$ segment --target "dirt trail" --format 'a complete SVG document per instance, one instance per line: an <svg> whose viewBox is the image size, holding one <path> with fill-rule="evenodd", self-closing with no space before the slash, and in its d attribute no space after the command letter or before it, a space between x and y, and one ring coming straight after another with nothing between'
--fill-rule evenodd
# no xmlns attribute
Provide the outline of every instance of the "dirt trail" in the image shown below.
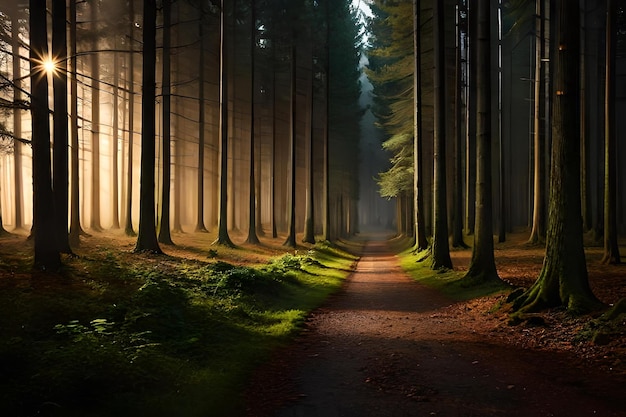
<svg viewBox="0 0 626 417"><path fill-rule="evenodd" d="M384 240L368 243L356 270L340 293L311 315L304 333L293 345L277 353L274 359L259 370L253 379L247 398L249 416L301 417L370 416L382 417L419 416L606 416L626 416L626 387L600 371L575 367L571 357L554 353L520 350L474 332L464 324L462 315L452 315L446 309L451 303L439 294L412 281L404 274Z"/></svg>

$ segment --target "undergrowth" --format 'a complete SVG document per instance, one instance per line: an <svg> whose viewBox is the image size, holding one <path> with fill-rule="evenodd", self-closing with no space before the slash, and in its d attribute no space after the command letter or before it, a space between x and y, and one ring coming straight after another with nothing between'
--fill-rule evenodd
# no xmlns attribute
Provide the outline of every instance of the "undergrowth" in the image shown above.
<svg viewBox="0 0 626 417"><path fill-rule="evenodd" d="M453 300L464 301L495 294L511 290L505 283L489 281L475 284L463 279L465 275L465 271L457 271L450 269L433 270L430 266L431 262L430 257L424 252L415 253L412 249L407 249L399 255L402 268L415 280L431 288L436 289L446 296Z"/></svg>
<svg viewBox="0 0 626 417"><path fill-rule="evenodd" d="M314 250L301 254L287 254L258 267L240 266L217 260L202 262L145 255L147 262L129 262L113 251L65 261L66 267L62 274L33 276L28 271L11 269L13 281L0 291L0 399L2 414L16 417L40 415L78 416L174 416L241 415L241 390L249 373L277 344L284 343L302 324L306 314L340 286L355 258L328 245L321 244ZM9 273L3 266L2 275Z"/></svg>

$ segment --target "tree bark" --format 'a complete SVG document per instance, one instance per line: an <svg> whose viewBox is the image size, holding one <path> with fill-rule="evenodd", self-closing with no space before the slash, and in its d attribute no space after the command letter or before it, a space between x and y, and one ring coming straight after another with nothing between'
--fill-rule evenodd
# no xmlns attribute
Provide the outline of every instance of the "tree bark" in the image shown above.
<svg viewBox="0 0 626 417"><path fill-rule="evenodd" d="M134 104L135 100L134 93L134 27L134 2L130 0L129 5L129 61L127 73L129 94L128 113L128 144L126 185L126 207L125 234L128 236L136 236L132 223L132 208L133 186L134 144Z"/></svg>
<svg viewBox="0 0 626 417"><path fill-rule="evenodd" d="M200 7L199 32L200 46L198 66L199 82L198 90L199 92L198 106L199 111L198 136L198 160L197 183L196 193L197 195L196 223L195 232L206 232L208 231L204 223L204 165L205 143L205 96L204 92L205 88L205 70L204 66L205 62L205 58L204 10L202 4Z"/></svg>
<svg viewBox="0 0 626 417"><path fill-rule="evenodd" d="M446 174L445 95L445 48L444 35L445 31L444 2L440 1L434 1L435 13L435 40L434 44L435 56L434 81L434 168L433 225L434 229L431 251L432 260L431 269L452 268L452 264L449 251L446 189Z"/></svg>
<svg viewBox="0 0 626 417"><path fill-rule="evenodd" d="M452 247L468 248L463 239L463 163L462 165L463 154L462 105L462 81L461 38L460 15L463 1L457 1L456 17L455 74L455 103L454 107L455 113L455 122L454 126L455 138L455 148L454 185L453 190L452 241Z"/></svg>
<svg viewBox="0 0 626 417"><path fill-rule="evenodd" d="M495 264L494 253L492 213L492 147L491 117L492 113L491 102L491 51L490 47L491 31L491 9L489 0L475 1L472 12L476 13L477 25L477 36L474 40L477 61L476 70L477 95L476 106L477 117L476 154L477 161L474 242L471 261L464 280L474 283L499 281Z"/></svg>
<svg viewBox="0 0 626 417"><path fill-rule="evenodd" d="M227 198L228 194L228 66L229 62L228 57L228 51L227 34L228 32L225 5L227 1L221 0L221 19L220 28L221 32L220 41L220 140L219 152L220 158L219 174L220 172L219 193L219 204L218 235L213 244L226 245L224 246L234 247L228 233L228 202Z"/></svg>
<svg viewBox="0 0 626 417"><path fill-rule="evenodd" d="M413 76L414 82L414 175L414 207L415 239L414 250L419 251L426 250L428 246L424 216L423 191L423 178L424 174L423 163L423 138L422 87L421 73L422 69L421 48L421 0L413 0L414 56L414 72Z"/></svg>
<svg viewBox="0 0 626 417"><path fill-rule="evenodd" d="M330 133L330 81L331 77L330 68L330 34L331 30L330 9L330 2L333 0L326 0L325 11L325 17L326 23L325 32L325 67L324 71L325 75L325 99L324 132L323 183L323 215L322 234L321 239L327 241L331 241L330 204L330 169L329 165L330 147L329 141Z"/></svg>
<svg viewBox="0 0 626 417"><path fill-rule="evenodd" d="M156 231L155 216L155 111L156 85L155 79L156 65L156 0L144 0L143 22L144 22L143 38L142 113L141 156L140 191L140 210L139 229L135 252L143 252L162 253L158 243Z"/></svg>
<svg viewBox="0 0 626 417"><path fill-rule="evenodd" d="M68 187L69 183L68 172L68 110L67 97L68 93L67 86L67 35L66 18L67 12L65 0L53 0L52 5L52 55L55 65L53 73L53 99L54 103L53 126L53 135L54 139L53 148L53 185L55 212L56 217L55 226L55 232L58 249L61 253L71 253L72 251L69 245L68 230Z"/></svg>
<svg viewBox="0 0 626 417"><path fill-rule="evenodd" d="M91 196L91 217L90 228L95 231L102 231L100 207L100 113L100 88L99 84L100 74L100 65L98 51L98 19L97 6L99 2L95 1L90 3L91 27L93 37L91 59L91 105L92 117L91 124L92 146L92 173Z"/></svg>
<svg viewBox="0 0 626 417"><path fill-rule="evenodd" d="M171 168L171 56L171 12L172 0L163 0L163 23L162 88L163 103L162 110L162 128L163 132L162 141L162 183L160 208L161 208L158 233L158 241L163 244L174 245L170 233L170 220Z"/></svg>
<svg viewBox="0 0 626 417"><path fill-rule="evenodd" d="M552 149L551 182L548 226L546 238L546 252L542 269L536 282L530 288L514 301L514 309L524 313L550 307L563 306L576 314L597 308L600 304L591 291L589 285L582 236L580 189L580 121L578 116L579 94L579 24L580 12L578 3L565 0L557 0L554 20L556 24L555 39L553 96Z"/></svg>
<svg viewBox="0 0 626 417"><path fill-rule="evenodd" d="M313 126L314 90L315 63L312 55L311 60L311 68L309 90L310 97L309 102L309 108L307 116L308 124L306 150L305 155L307 159L307 174L305 222L303 242L313 244L315 243L315 206L314 197L315 193L314 184L314 130ZM310 53L313 55L313 48Z"/></svg>
<svg viewBox="0 0 626 417"><path fill-rule="evenodd" d="M248 236L246 242L255 245L260 243L257 233L256 214L256 183L255 160L255 69L256 33L256 4L255 0L251 0L250 5L251 10L250 25L250 120L250 134L249 147L250 151L249 172L249 215Z"/></svg>
<svg viewBox="0 0 626 417"><path fill-rule="evenodd" d="M536 0L535 35L535 65L533 122L533 158L534 162L533 177L533 212L531 233L528 242L530 244L537 244L545 242L545 171L544 146L545 139L543 134L544 130L541 114L543 86L542 71L542 61L544 53L543 24L542 4L544 0Z"/></svg>
<svg viewBox="0 0 626 417"><path fill-rule="evenodd" d="M288 234L284 246L296 248L295 206L296 168L296 128L297 124L296 113L296 101L297 97L296 84L296 44L294 39L292 39L291 54L291 84L290 88L291 92L290 113L291 124L290 139L290 170L289 179L290 183L289 187L288 224ZM295 38L295 29L293 35Z"/></svg>
<svg viewBox="0 0 626 417"><path fill-rule="evenodd" d="M47 28L46 5L44 1L38 0L29 0L30 24L30 50L29 54L30 64L31 98L33 181L33 220L34 242L34 268L46 271L57 271L61 266L60 255L56 244L54 224L57 220L55 216L52 184L50 150L50 135L48 97L48 79L42 63L49 58L47 39Z"/></svg>
<svg viewBox="0 0 626 417"><path fill-rule="evenodd" d="M12 18L11 26L12 30L12 47L13 55L12 59L13 89L13 99L14 103L22 103L22 92L21 59L19 52L21 43L19 35L20 20L22 13L16 5ZM15 197L14 201L15 223L15 229L19 230L24 228L23 212L23 186L22 163L22 143L15 139L13 152L14 158L14 177ZM16 108L13 112L13 133L15 138L20 138L22 135L22 111Z"/></svg>
<svg viewBox="0 0 626 417"><path fill-rule="evenodd" d="M607 0L606 36L605 95L605 161L604 184L604 254L601 262L607 264L621 264L618 242L617 229L617 145L615 116L616 112L616 40L617 0Z"/></svg>

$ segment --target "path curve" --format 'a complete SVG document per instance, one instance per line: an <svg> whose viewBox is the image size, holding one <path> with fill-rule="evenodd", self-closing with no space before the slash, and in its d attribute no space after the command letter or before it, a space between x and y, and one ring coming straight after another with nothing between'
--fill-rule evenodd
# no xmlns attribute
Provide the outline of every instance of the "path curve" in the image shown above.
<svg viewBox="0 0 626 417"><path fill-rule="evenodd" d="M626 416L626 387L617 387L599 371L574 367L570 357L547 352L527 351L500 344L495 340L474 333L463 324L462 316L446 314L451 301L411 280L400 268L386 241L373 241L368 243L355 271L347 281L342 291L310 316L302 336L292 345L282 350L253 377L247 397L248 417L307 417L494 416L606 416Z"/></svg>

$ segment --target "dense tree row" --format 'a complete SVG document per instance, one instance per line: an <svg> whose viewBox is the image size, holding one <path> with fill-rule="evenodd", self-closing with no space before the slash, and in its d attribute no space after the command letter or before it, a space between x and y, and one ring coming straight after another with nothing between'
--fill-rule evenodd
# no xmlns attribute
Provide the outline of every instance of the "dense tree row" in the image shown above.
<svg viewBox="0 0 626 417"><path fill-rule="evenodd" d="M176 0L115 1L33 0L28 4L13 2L0 10L2 60L0 64L2 112L0 128L3 142L2 223L21 230L31 224L35 240L35 263L42 268L57 268L60 252L69 252L85 231L124 228L128 235L138 230L137 251L161 251L159 243L172 244L171 232L218 230L218 243L231 244L229 230L248 230L248 243L258 243L258 235L285 233L289 246L296 246L296 232L304 232L304 240L331 239L356 231L358 190L359 93L360 27L356 13L348 1L272 1L260 0L206 1Z"/></svg>
<svg viewBox="0 0 626 417"><path fill-rule="evenodd" d="M626 227L624 188L626 169L617 162L625 156L626 148L617 145L626 125L614 115L620 110L618 69L624 67L621 38L625 8L623 1L582 0L578 2L537 0L477 1L456 0L436 1L373 1L371 73L377 99L376 112L388 138L383 146L393 152L392 167L379 175L382 196L396 197L399 209L398 232L415 238L416 250L429 249L433 268L451 267L448 244L464 246L463 235L473 235L473 256L466 279L472 282L499 280L494 261L493 248L494 230L502 242L510 230L529 229L529 244L546 244L547 250L543 269L535 285L515 301L518 308L527 310L562 304L574 310L586 310L598 303L589 289L582 241L605 245L604 262L620 263L617 235Z"/></svg>

